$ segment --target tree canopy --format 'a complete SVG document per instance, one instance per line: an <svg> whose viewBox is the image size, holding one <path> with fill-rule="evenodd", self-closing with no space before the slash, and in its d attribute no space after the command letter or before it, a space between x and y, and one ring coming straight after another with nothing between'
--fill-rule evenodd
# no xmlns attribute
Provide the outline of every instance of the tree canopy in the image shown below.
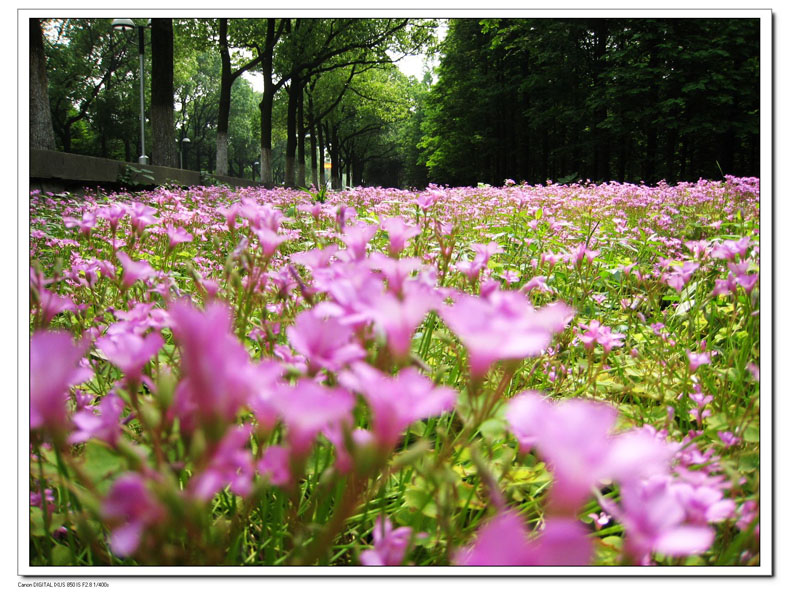
<svg viewBox="0 0 790 594"><path fill-rule="evenodd" d="M756 175L759 170L759 22L754 19L449 19L445 40L438 44L437 21L421 19L224 19L172 19L172 45L152 45L152 32L146 26L145 83L146 138L157 138L153 162L182 164L186 168L258 179L267 185L284 184L295 187L333 183L424 187L430 183L472 185L480 182L500 184L507 178L539 183L549 180L675 181L729 175ZM110 19L39 19L43 38L31 31L31 102L41 114L48 101L56 149L134 162L140 152L137 35L112 30ZM404 75L395 65L400 56L437 51L440 65L421 80ZM35 118L45 124L35 137L51 146L44 117ZM156 89L152 89L152 64L157 63ZM44 78L40 47L43 39L46 70Z"/></svg>

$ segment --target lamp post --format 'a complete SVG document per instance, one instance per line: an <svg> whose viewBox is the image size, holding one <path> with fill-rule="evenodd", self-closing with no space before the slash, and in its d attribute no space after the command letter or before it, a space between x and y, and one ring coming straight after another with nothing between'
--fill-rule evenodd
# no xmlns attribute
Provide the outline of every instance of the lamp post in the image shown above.
<svg viewBox="0 0 790 594"><path fill-rule="evenodd" d="M137 25L130 19L113 19L111 27L115 30L122 31L132 30L136 28L138 30L139 50L139 74L140 108L140 124L141 154L138 159L138 163L143 164L148 164L148 157L145 153L145 134L144 130L145 124L144 99L144 52L145 44L144 29L150 25L150 18L148 21L149 25Z"/></svg>
<svg viewBox="0 0 790 594"><path fill-rule="evenodd" d="M255 170L260 164L259 160L252 163L252 180L255 181Z"/></svg>
<svg viewBox="0 0 790 594"><path fill-rule="evenodd" d="M188 137L181 138L180 145L179 155L180 159L180 169L184 169L183 162L183 155L185 147L185 145L187 145L192 142L191 141Z"/></svg>

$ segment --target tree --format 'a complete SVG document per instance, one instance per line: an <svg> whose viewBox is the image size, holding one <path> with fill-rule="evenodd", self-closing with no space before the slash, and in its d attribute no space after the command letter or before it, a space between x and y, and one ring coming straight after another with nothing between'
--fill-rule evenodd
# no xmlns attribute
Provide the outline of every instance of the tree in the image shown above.
<svg viewBox="0 0 790 594"><path fill-rule="evenodd" d="M51 21L51 34L45 41L47 56L49 90L52 119L57 145L67 152L71 152L77 124L83 124L113 78L120 72L136 72L135 58L136 40L124 35L116 35L112 30L109 19L58 19ZM83 126L83 131L90 136L90 128ZM92 145L92 139L86 138L87 143Z"/></svg>
<svg viewBox="0 0 790 594"><path fill-rule="evenodd" d="M701 177L717 177L721 171L737 175L758 174L758 121L759 31L756 19L452 19L444 44L438 82L425 97L420 159L428 165L430 181L459 185L483 182L498 184L507 178L536 182L580 180L609 181L613 175L622 181L695 180Z"/></svg>
<svg viewBox="0 0 790 594"><path fill-rule="evenodd" d="M232 64L228 33L228 19L219 19L219 45L222 65L217 129L217 144L216 173L220 175L227 175L228 169L228 134L231 104L231 93L234 83L242 74L258 65L264 57L259 54L250 60L246 60L240 65L234 68ZM234 19L230 22L237 26L242 39L246 40L245 47L251 47L249 41L251 34L255 34L257 18L251 26L249 20Z"/></svg>
<svg viewBox="0 0 790 594"><path fill-rule="evenodd" d="M29 91L30 101L29 111L30 119L30 131L29 144L31 149L40 149L55 150L55 141L50 108L43 33L41 27L41 20L37 18L30 18L29 23L29 39L30 87Z"/></svg>
<svg viewBox="0 0 790 594"><path fill-rule="evenodd" d="M152 164L173 167L178 167L178 158L174 142L175 135L174 126L173 102L174 98L173 77L173 26L172 19L164 18L151 19L152 68L151 97L151 121L153 133Z"/></svg>

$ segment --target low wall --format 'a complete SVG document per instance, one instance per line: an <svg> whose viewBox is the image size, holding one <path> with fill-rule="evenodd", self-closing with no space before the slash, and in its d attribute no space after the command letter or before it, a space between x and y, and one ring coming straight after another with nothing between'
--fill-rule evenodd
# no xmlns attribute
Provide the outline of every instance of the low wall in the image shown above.
<svg viewBox="0 0 790 594"><path fill-rule="evenodd" d="M99 186L109 189L125 187L132 189L149 188L165 184L178 185L186 187L201 185L200 172L153 165L144 165L108 159L55 151L30 149L29 174L31 189L71 189L77 187ZM251 180L227 176L211 175L214 179L235 187L255 186L260 184ZM135 174L135 169L142 172Z"/></svg>

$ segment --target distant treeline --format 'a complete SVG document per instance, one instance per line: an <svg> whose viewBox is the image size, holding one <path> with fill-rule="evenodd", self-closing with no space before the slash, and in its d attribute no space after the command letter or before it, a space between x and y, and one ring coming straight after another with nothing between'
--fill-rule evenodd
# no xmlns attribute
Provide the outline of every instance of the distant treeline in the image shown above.
<svg viewBox="0 0 790 594"><path fill-rule="evenodd" d="M499 184L506 178L534 182L583 179L656 182L721 177L721 174L759 175L759 21L755 19L688 19L453 19L450 23L436 82L423 96L416 119L420 129L419 158L423 166L407 170L412 184L420 186L426 181L455 185L483 182Z"/></svg>

